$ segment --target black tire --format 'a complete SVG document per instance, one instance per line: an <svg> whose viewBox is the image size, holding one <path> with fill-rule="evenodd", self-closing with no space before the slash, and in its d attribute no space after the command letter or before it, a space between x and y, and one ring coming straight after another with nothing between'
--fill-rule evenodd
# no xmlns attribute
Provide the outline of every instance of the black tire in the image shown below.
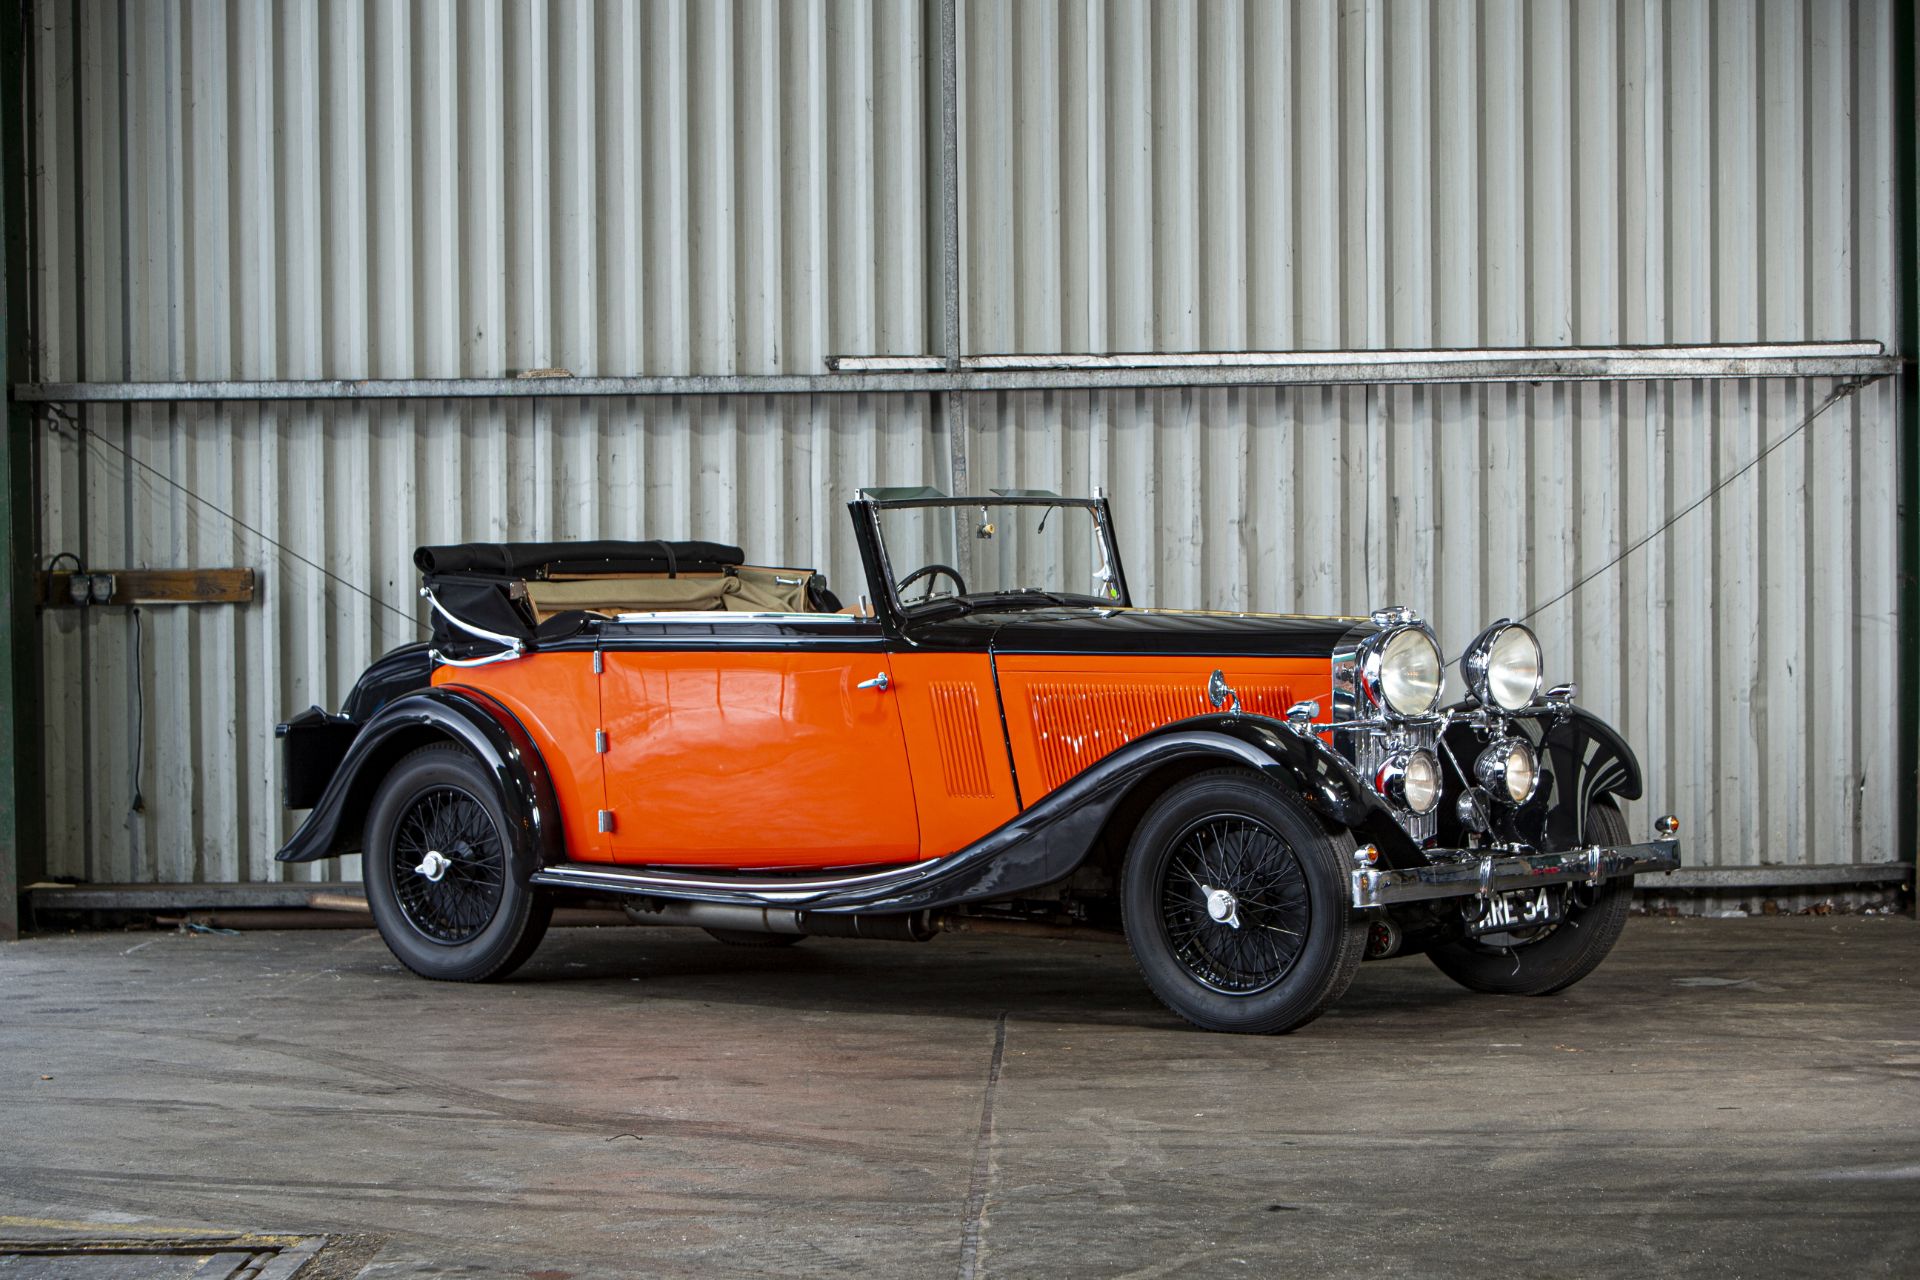
<svg viewBox="0 0 1920 1280"><path fill-rule="evenodd" d="M425 978L476 983L504 977L525 962L542 939L551 919L551 899L534 891L528 879L534 869L527 853L515 847L494 781L475 758L455 746L423 747L402 758L382 782L369 811L365 832L363 874L370 909L384 941L403 965ZM431 877L420 871L427 851L442 854L447 864Z"/></svg>
<svg viewBox="0 0 1920 1280"><path fill-rule="evenodd" d="M1596 888L1575 885L1566 920L1548 927L1540 937L1522 941L1505 935L1489 935L1502 940L1468 939L1435 947L1428 954L1434 964L1449 977L1470 990L1491 994L1537 996L1555 994L1588 976L1604 959L1621 936L1632 904L1633 877L1610 879ZM1601 800L1589 807L1587 829L1593 843L1616 846L1630 841L1625 821L1613 800Z"/></svg>
<svg viewBox="0 0 1920 1280"><path fill-rule="evenodd" d="M765 933L746 930L707 928L703 931L717 941L734 946L765 949L790 947L803 941L806 935Z"/></svg>
<svg viewBox="0 0 1920 1280"><path fill-rule="evenodd" d="M1146 984L1169 1009L1197 1027L1214 1031L1257 1034L1290 1032L1320 1015L1347 989L1362 959L1367 925L1352 910L1343 847L1293 795L1249 770L1229 769L1200 774L1169 789L1147 811L1131 839L1122 875L1122 927Z"/></svg>

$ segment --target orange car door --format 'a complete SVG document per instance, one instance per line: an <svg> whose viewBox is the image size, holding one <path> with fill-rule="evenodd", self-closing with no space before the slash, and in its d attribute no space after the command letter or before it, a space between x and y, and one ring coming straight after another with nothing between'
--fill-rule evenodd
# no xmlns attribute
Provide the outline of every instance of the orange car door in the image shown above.
<svg viewBox="0 0 1920 1280"><path fill-rule="evenodd" d="M608 738L604 762L613 858L622 863L750 868L803 868L908 862L918 858L918 824L900 714L877 626L851 619L820 620L803 627L710 619L611 629L606 638L601 704Z"/></svg>

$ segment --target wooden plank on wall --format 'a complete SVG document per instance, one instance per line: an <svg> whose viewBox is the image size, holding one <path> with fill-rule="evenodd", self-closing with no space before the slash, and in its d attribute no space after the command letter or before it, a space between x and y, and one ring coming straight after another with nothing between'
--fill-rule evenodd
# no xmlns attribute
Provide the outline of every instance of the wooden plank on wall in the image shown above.
<svg viewBox="0 0 1920 1280"><path fill-rule="evenodd" d="M247 569L113 570L90 570L91 578L111 577L112 593L106 601L92 600L92 606L239 603L251 603L255 592L255 570ZM48 607L76 607L70 590L75 574L69 572L39 573L40 602Z"/></svg>

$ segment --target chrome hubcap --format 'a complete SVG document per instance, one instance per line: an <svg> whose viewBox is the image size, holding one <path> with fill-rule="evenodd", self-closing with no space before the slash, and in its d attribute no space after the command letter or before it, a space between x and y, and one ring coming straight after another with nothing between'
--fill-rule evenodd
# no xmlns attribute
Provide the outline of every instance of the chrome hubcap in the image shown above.
<svg viewBox="0 0 1920 1280"><path fill-rule="evenodd" d="M421 861L413 870L431 882L440 882L453 861L437 850L430 850L424 856Z"/></svg>
<svg viewBox="0 0 1920 1280"><path fill-rule="evenodd" d="M1215 889L1202 886L1209 915L1214 922L1224 924L1236 929L1240 928L1237 899L1229 890L1223 888Z"/></svg>

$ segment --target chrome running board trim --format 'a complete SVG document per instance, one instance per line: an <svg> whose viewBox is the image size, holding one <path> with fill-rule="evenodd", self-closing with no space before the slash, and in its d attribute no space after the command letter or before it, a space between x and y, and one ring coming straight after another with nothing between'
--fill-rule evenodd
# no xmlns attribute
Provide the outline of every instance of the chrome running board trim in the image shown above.
<svg viewBox="0 0 1920 1280"><path fill-rule="evenodd" d="M1362 909L1387 906L1400 902L1490 894L1571 882L1599 883L1618 876L1671 871L1680 866L1680 841L1664 839L1642 844L1607 847L1595 846L1559 853L1485 853L1477 851L1429 851L1430 864L1406 868L1374 868L1363 864L1352 872L1352 906Z"/></svg>
<svg viewBox="0 0 1920 1280"><path fill-rule="evenodd" d="M790 878L708 875L586 863L562 863L542 869L530 877L533 884L645 896L654 895L680 900L744 903L803 904L849 893L872 895L912 885L925 877L936 867L952 861L942 857L880 871L841 876Z"/></svg>

